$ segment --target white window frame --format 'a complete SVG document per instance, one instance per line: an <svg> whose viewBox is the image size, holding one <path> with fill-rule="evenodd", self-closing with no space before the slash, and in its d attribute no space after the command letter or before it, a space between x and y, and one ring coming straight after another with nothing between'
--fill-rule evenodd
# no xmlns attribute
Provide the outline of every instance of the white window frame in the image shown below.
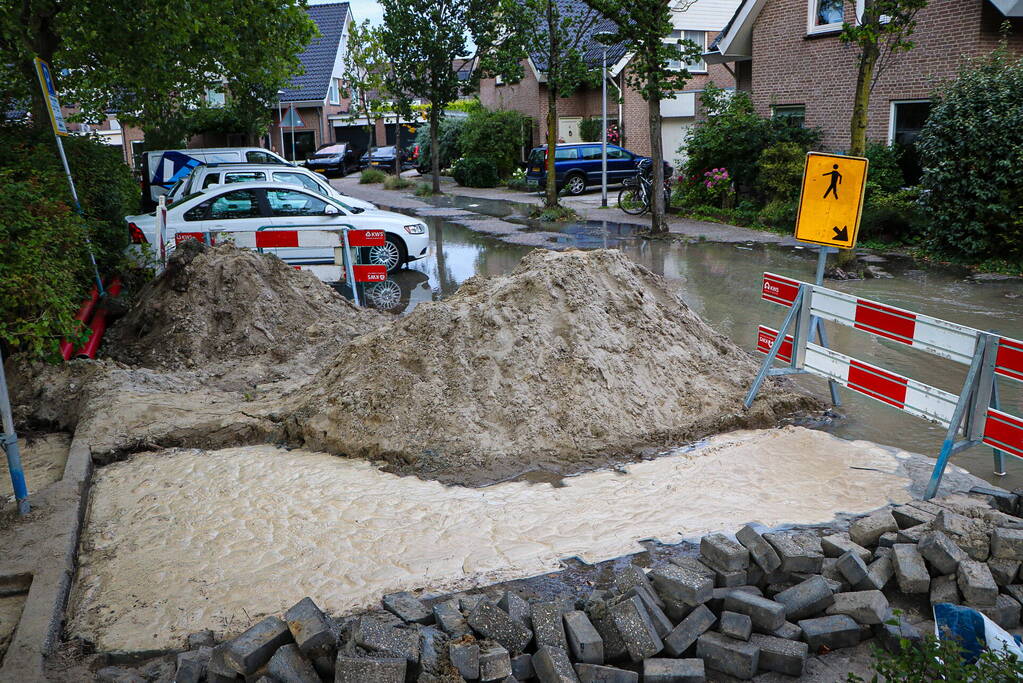
<svg viewBox="0 0 1023 683"><path fill-rule="evenodd" d="M681 56L672 62L678 62L678 66L674 66L669 62L669 69L680 71L686 69L693 74L707 74L707 65L701 56L698 62L692 63L682 61ZM672 40L663 41L674 49L678 50L678 41L686 39L685 34L688 32L698 32L703 33L703 44L700 49L706 51L709 31L700 29L678 29L682 35Z"/></svg>
<svg viewBox="0 0 1023 683"><path fill-rule="evenodd" d="M328 94L329 102L332 105L340 105L340 100L338 80L339 79L331 78Z"/></svg>
<svg viewBox="0 0 1023 683"><path fill-rule="evenodd" d="M843 21L834 22L824 25L816 25L816 18L817 10L821 0L807 0L807 35L835 32L841 30L844 20L844 10L843 13ZM855 0L855 15L858 21L862 15L864 8L864 0ZM843 0L843 11L845 5L849 0Z"/></svg>
<svg viewBox="0 0 1023 683"><path fill-rule="evenodd" d="M896 131L896 105L907 104L932 103L934 101L930 98L916 98L914 99L908 99L894 100L890 101L889 110L889 122L887 140L889 146L893 144Z"/></svg>

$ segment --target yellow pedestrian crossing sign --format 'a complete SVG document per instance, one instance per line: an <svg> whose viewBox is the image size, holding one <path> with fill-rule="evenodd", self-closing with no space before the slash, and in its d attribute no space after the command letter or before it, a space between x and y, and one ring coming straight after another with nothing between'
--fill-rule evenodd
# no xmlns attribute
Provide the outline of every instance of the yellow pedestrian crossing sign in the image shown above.
<svg viewBox="0 0 1023 683"><path fill-rule="evenodd" d="M800 201L796 222L795 237L801 241L847 249L853 248L856 243L862 210L868 166L869 161L865 158L810 152L806 158Z"/></svg>

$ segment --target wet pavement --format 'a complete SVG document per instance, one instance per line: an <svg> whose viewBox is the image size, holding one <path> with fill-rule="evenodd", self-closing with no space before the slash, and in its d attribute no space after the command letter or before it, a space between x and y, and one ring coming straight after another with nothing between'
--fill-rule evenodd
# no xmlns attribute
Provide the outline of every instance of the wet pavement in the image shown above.
<svg viewBox="0 0 1023 683"><path fill-rule="evenodd" d="M780 326L786 310L759 299L763 271L811 281L816 261L816 250L785 245L684 240L649 240L636 236L637 225L591 220L561 225L538 224L523 217L530 205L471 197L447 196L430 200L438 210L403 208L397 210L424 216L431 228L432 253L384 283L371 286L366 298L374 306L397 313L406 313L423 301L436 300L451 294L472 275L498 275L514 269L523 255L533 248L618 248L638 263L678 284L679 295L704 319L743 348L754 348L757 324ZM870 262L895 276L890 278L826 282L830 288L1019 339L1023 338L1023 286L1019 280L973 282L964 269L922 268L904 256L870 256ZM825 429L844 438L870 440L933 456L940 450L944 429L858 394L841 389L842 406L836 410L842 416ZM828 324L833 349L959 395L966 367L846 327ZM952 462L993 483L1010 489L1023 486L1023 463L1007 456L1007 477L993 476L992 449L977 447L955 457ZM476 232L476 221L497 219L508 228L510 222L523 235L543 238L538 244L514 244L492 229ZM1017 383L1002 382L1002 406L1011 413L1023 414L1023 392ZM798 377L796 382L825 399L827 383L815 377Z"/></svg>

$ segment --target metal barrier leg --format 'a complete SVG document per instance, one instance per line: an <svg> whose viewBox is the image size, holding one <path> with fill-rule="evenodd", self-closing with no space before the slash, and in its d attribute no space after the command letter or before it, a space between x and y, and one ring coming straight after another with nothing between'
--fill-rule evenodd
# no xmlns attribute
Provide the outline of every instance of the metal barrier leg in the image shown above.
<svg viewBox="0 0 1023 683"><path fill-rule="evenodd" d="M818 261L815 276L815 284L822 287L826 267L827 258L830 253L837 253L838 249L833 247L821 246L818 251ZM822 321L814 315L812 322L813 329L815 329L817 338L823 347L830 348L825 328ZM828 379L828 383L832 404L837 407L841 406L841 401L838 392L838 384L833 380Z"/></svg>
<svg viewBox="0 0 1023 683"><path fill-rule="evenodd" d="M924 500L929 500L935 496L940 485L947 464L953 452L954 444L954 439L946 439L943 443L942 449L934 469L924 496Z"/></svg>
<svg viewBox="0 0 1023 683"><path fill-rule="evenodd" d="M1004 453L1000 450L994 447L993 451L994 465L994 474L998 476L1006 476L1004 465ZM1000 408L1000 400L997 382L992 385L992 407L998 411Z"/></svg>
<svg viewBox="0 0 1023 683"><path fill-rule="evenodd" d="M778 333L744 401L744 408L748 409L752 404L769 372L774 361L783 343L787 332L793 323L800 309L804 294L802 288L800 288ZM796 351L795 346L800 340L794 339L792 357L796 358Z"/></svg>
<svg viewBox="0 0 1023 683"><path fill-rule="evenodd" d="M0 446L5 452L10 475L19 513L25 516L30 510L27 487L22 466L12 414L10 407L9 397L3 365L3 359L0 355L0 424L2 424L3 432L0 436Z"/></svg>
<svg viewBox="0 0 1023 683"><path fill-rule="evenodd" d="M823 347L830 348L825 327L820 319L816 317L816 326L817 338ZM841 400L838 391L838 383L829 379L828 381L832 404L836 407L841 407Z"/></svg>
<svg viewBox="0 0 1023 683"><path fill-rule="evenodd" d="M975 383L983 361L987 344L987 337L981 335L974 351L974 355L961 392L948 427L942 449L933 471L931 478L924 496L925 500L933 498L936 494L949 459L956 450L956 436L971 403L971 397L975 388Z"/></svg>

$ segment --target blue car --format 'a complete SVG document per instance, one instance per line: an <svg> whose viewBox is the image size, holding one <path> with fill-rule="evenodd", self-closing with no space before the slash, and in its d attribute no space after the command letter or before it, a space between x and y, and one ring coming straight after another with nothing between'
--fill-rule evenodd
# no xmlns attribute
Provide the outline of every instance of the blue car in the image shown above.
<svg viewBox="0 0 1023 683"><path fill-rule="evenodd" d="M589 186L599 186L601 182L601 144L593 142L558 145L555 150L555 170L557 187L559 192L563 189L570 195L581 195ZM609 185L621 183L624 179L635 176L637 171L637 162L643 157L615 145L607 144L607 169ZM546 185L546 163L547 145L532 149L527 162L526 178L528 183L541 189ZM666 164L669 174L671 167Z"/></svg>

